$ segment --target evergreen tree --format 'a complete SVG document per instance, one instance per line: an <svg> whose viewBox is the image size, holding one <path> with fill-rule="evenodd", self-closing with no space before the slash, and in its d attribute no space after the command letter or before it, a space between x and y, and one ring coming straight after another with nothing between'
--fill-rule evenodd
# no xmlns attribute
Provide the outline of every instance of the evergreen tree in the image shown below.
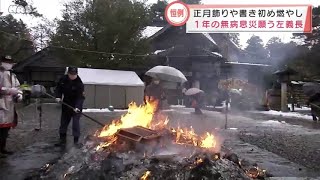
<svg viewBox="0 0 320 180"><path fill-rule="evenodd" d="M144 3L136 1L124 0L89 0L85 6L82 0L75 0L66 4L63 13L63 18L57 22L57 31L52 37L51 45L84 50L87 51L77 51L67 50L67 49L59 51L60 57L69 57L69 63L75 64L81 66L89 65L95 67L115 68L130 67L141 64L142 57L136 56L127 56L117 55L118 53L127 54L146 54L148 51L148 45L145 39L142 39L141 32L149 21L148 14L150 13ZM93 53L92 51L106 53Z"/></svg>
<svg viewBox="0 0 320 180"><path fill-rule="evenodd" d="M250 39L247 40L247 42L248 46L245 49L248 55L248 58L244 61L251 63L269 63L268 60L268 53L263 44L263 43L262 39L258 36L253 35Z"/></svg>
<svg viewBox="0 0 320 180"><path fill-rule="evenodd" d="M24 59L25 58L26 58L34 53L34 48L33 43L29 30L26 25L22 20L18 20L13 17L13 16L9 14L9 15L0 17L0 55L3 56L7 55L11 55L15 61L19 61Z"/></svg>

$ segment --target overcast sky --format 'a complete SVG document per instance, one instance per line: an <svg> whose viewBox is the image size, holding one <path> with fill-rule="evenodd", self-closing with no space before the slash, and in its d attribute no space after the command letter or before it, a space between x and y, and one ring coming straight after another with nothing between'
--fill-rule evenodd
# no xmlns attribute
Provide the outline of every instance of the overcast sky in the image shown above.
<svg viewBox="0 0 320 180"><path fill-rule="evenodd" d="M57 18L61 18L61 11L63 3L70 0L26 0L29 2L33 2L34 7L36 7L40 13L50 20L52 20L57 17ZM263 0L206 0L202 0L202 3L207 4L212 4L213 1L215 5L216 4L263 4L267 1ZM320 0L267 0L268 4L311 4L317 7L320 3ZM276 36L281 38L285 42L290 41L291 33L271 33L254 33L256 35L260 36L265 43L272 37ZM17 15L13 15L17 18L21 18L29 26L36 26L40 19ZM4 15L8 14L8 8L11 3L12 5L12 0L0 0L0 11L5 13ZM240 42L242 46L246 46L247 39L251 37L253 33L240 33ZM148 0L148 3L153 3L157 2L157 0ZM172 1L174 0L170 0L168 2Z"/></svg>

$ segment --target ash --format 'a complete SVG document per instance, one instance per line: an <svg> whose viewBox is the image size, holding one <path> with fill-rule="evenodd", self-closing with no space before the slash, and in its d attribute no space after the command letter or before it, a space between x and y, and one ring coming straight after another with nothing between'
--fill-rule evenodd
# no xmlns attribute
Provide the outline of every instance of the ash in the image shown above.
<svg viewBox="0 0 320 180"><path fill-rule="evenodd" d="M80 149L71 149L69 153L65 154L55 165L46 165L41 171L39 176L31 179L68 179L72 180L91 179L101 179L112 180L116 179L125 180L145 179L152 180L194 180L217 179L221 180L250 179L245 170L239 166L239 162L237 158L230 159L229 156L220 157L220 153L207 152L202 149L190 146L173 144L165 147L158 147L149 155L139 147L130 151L126 145L115 144L103 149L97 150L97 147L102 140L95 137L88 137L84 146Z"/></svg>

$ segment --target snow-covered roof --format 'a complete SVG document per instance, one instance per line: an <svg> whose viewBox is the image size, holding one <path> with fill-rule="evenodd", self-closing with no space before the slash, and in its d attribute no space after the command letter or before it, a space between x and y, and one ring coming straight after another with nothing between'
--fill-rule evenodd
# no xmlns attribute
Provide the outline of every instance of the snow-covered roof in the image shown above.
<svg viewBox="0 0 320 180"><path fill-rule="evenodd" d="M158 54L167 50L157 50L153 52L155 53L153 54Z"/></svg>
<svg viewBox="0 0 320 180"><path fill-rule="evenodd" d="M291 81L292 84L301 85L301 84L305 84L307 82L299 81Z"/></svg>
<svg viewBox="0 0 320 180"><path fill-rule="evenodd" d="M163 27L151 26L147 26L141 33L143 38L148 38L152 36L161 30Z"/></svg>
<svg viewBox="0 0 320 180"><path fill-rule="evenodd" d="M213 52L211 53L220 57L224 57L219 53L217 52Z"/></svg>
<svg viewBox="0 0 320 180"><path fill-rule="evenodd" d="M153 26L147 26L141 33L142 37L145 38L149 38L158 32L165 27ZM203 35L210 41L214 44L217 45L217 44L213 39L208 33L202 33L202 35Z"/></svg>
<svg viewBox="0 0 320 180"><path fill-rule="evenodd" d="M248 63L234 62L233 62L224 62L228 64L243 65L257 66L261 66L268 67L271 66L266 64L262 64Z"/></svg>
<svg viewBox="0 0 320 180"><path fill-rule="evenodd" d="M80 77L84 84L104 85L123 86L144 86L144 84L137 74L135 72L131 71L108 70L104 69L100 69L82 68L78 68L78 73Z"/></svg>
<svg viewBox="0 0 320 180"><path fill-rule="evenodd" d="M217 44L213 39L208 33L202 33L206 38L214 44L217 45Z"/></svg>

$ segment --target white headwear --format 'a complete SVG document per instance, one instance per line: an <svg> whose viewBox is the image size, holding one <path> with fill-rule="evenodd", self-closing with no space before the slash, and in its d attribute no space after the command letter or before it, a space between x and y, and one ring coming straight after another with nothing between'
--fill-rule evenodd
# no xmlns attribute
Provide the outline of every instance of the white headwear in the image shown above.
<svg viewBox="0 0 320 180"><path fill-rule="evenodd" d="M11 70L13 66L14 65L10 63L2 62L1 65L5 70Z"/></svg>

